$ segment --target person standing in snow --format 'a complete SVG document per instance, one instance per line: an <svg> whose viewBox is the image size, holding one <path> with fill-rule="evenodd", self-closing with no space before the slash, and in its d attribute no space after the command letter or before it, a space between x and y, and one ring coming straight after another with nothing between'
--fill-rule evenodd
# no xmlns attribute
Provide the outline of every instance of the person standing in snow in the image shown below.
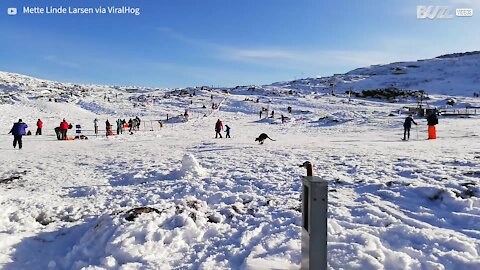
<svg viewBox="0 0 480 270"><path fill-rule="evenodd" d="M427 118L428 132L428 139L436 139L436 129L435 125L439 124L438 123L438 118L435 111L432 111Z"/></svg>
<svg viewBox="0 0 480 270"><path fill-rule="evenodd" d="M221 139L222 137L222 136L220 132L223 130L223 125L221 120L219 119L218 119L215 125L216 137L214 138L218 138L219 135L220 137Z"/></svg>
<svg viewBox="0 0 480 270"><path fill-rule="evenodd" d="M133 126L133 120L130 118L128 122L129 132L130 134L132 132Z"/></svg>
<svg viewBox="0 0 480 270"><path fill-rule="evenodd" d="M406 117L403 125L404 127L404 135L403 140L409 140L410 134L410 130L413 122L413 124L417 125L417 124L414 120L412 116L412 114L411 114L407 117Z"/></svg>
<svg viewBox="0 0 480 270"><path fill-rule="evenodd" d="M61 140L67 140L67 133L69 126L68 122L64 119L63 120L60 124L60 130L61 136Z"/></svg>
<svg viewBox="0 0 480 270"><path fill-rule="evenodd" d="M93 122L94 122L94 127L95 133L97 136L98 132L98 120L96 117Z"/></svg>
<svg viewBox="0 0 480 270"><path fill-rule="evenodd" d="M13 143L13 147L16 148L17 142L19 146L19 149L22 149L22 136L26 135L26 130L28 127L28 125L24 123L23 123L22 119L19 119L19 121L13 125L12 129L10 130L9 134L12 134L14 137Z"/></svg>
<svg viewBox="0 0 480 270"><path fill-rule="evenodd" d="M137 116L135 119L137 120L136 125L136 130L140 130L141 121L139 117Z"/></svg>
<svg viewBox="0 0 480 270"><path fill-rule="evenodd" d="M231 138L230 133L230 127L227 125L225 125L225 127L226 137L224 138Z"/></svg>
<svg viewBox="0 0 480 270"><path fill-rule="evenodd" d="M113 135L112 128L111 124L110 124L109 120L106 120L106 136Z"/></svg>
<svg viewBox="0 0 480 270"><path fill-rule="evenodd" d="M121 119L117 119L116 123L117 127L117 135L119 135L121 133L122 129L122 121Z"/></svg>
<svg viewBox="0 0 480 270"><path fill-rule="evenodd" d="M55 127L54 129L57 139L57 140L61 140L61 134L60 127Z"/></svg>
<svg viewBox="0 0 480 270"><path fill-rule="evenodd" d="M43 122L39 119L38 118L37 122L36 126L37 125L36 135L42 135Z"/></svg>

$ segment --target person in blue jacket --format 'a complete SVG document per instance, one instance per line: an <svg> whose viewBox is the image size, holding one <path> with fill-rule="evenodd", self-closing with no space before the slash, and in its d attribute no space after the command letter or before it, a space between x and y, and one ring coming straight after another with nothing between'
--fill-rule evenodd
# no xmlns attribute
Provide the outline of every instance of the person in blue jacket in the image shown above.
<svg viewBox="0 0 480 270"><path fill-rule="evenodd" d="M14 137L13 146L15 149L18 142L19 148L20 149L22 149L22 136L26 135L26 129L28 128L27 124L23 123L22 119L19 119L19 121L13 125L13 126L9 133L10 134L11 133Z"/></svg>

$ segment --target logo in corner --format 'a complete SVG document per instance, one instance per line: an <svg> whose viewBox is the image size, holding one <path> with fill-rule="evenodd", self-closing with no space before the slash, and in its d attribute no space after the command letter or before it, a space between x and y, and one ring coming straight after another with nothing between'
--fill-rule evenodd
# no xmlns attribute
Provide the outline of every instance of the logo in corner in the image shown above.
<svg viewBox="0 0 480 270"><path fill-rule="evenodd" d="M420 5L418 6L417 7L417 19L432 19L430 20L439 19L451 19L454 17L452 9L448 6L435 6L431 5L429 6Z"/></svg>
<svg viewBox="0 0 480 270"><path fill-rule="evenodd" d="M17 8L8 8L7 10L7 14L11 16L16 15L17 15Z"/></svg>

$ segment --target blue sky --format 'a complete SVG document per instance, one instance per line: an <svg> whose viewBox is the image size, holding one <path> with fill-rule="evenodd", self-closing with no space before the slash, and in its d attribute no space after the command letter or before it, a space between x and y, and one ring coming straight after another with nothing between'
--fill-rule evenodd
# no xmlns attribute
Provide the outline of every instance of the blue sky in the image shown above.
<svg viewBox="0 0 480 270"><path fill-rule="evenodd" d="M480 1L470 0L418 1L404 0L330 0L156 0L12 0L0 2L0 70L25 74L37 77L65 82L175 87L206 85L229 86L248 84L262 84L305 77L343 73L355 68L375 64L434 57L442 54L463 51L480 50L480 21L477 14L470 18L455 18L451 20L416 20L416 5L448 5L454 8L463 7L473 7L476 12L480 12ZM86 6L128 5L142 8L142 16L98 15L35 15L7 16L6 7L45 6Z"/></svg>

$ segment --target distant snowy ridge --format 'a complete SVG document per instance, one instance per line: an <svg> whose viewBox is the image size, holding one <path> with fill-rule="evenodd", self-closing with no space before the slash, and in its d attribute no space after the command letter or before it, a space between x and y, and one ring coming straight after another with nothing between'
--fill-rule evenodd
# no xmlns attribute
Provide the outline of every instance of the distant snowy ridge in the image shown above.
<svg viewBox="0 0 480 270"><path fill-rule="evenodd" d="M437 58L451 58L464 56L473 55L480 55L480 51L474 51L470 52L460 53L447 54L436 57Z"/></svg>
<svg viewBox="0 0 480 270"><path fill-rule="evenodd" d="M466 96L471 97L475 93L480 93L480 52L469 52L465 53L460 53L444 55L431 59L408 62L398 62L385 65L374 65L367 67L355 69L345 74L337 74L329 77L309 78L285 82L275 83L271 85L285 89L289 89L319 92L330 92L343 93L351 89L356 91L376 89L393 87L406 90L424 90L429 94L437 94L453 96Z"/></svg>
<svg viewBox="0 0 480 270"><path fill-rule="evenodd" d="M0 103L12 103L18 101L19 98L42 99L56 99L60 101L64 101L75 102L82 98L89 97L98 97L106 95L110 96L115 95L121 95L129 93L139 94L152 92L159 89L132 86L114 86L102 85L86 84L64 83L55 81L40 79L20 74L0 71Z"/></svg>
<svg viewBox="0 0 480 270"><path fill-rule="evenodd" d="M269 95L288 94L293 95L299 93L309 94L313 92L323 93L327 92L344 93L350 89L358 91L393 87L406 90L424 90L429 94L437 94L453 96L466 96L471 97L475 93L480 93L480 50L471 52L459 53L442 55L432 59L421 60L409 62L399 62L383 65L373 65L368 67L358 68L344 74L337 74L325 77L299 79L292 81L279 82L261 86L239 86L228 89L237 94L252 94ZM165 91L169 89L139 87L131 86L108 86L65 83L39 79L19 74L0 71L0 98L4 100L10 98L17 98L20 93L30 97L48 97L67 98L67 94L71 96L85 97L91 91L95 91L96 95L103 93L109 94L138 93L146 94L158 91Z"/></svg>

